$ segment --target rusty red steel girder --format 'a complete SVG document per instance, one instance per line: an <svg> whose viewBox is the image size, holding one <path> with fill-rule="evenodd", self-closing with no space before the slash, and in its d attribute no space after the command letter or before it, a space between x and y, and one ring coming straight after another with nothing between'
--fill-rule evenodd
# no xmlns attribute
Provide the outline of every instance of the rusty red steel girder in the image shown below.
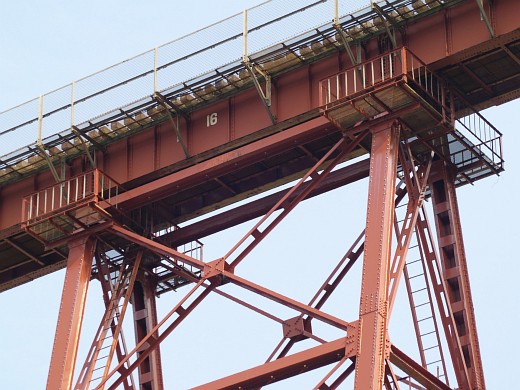
<svg viewBox="0 0 520 390"><path fill-rule="evenodd" d="M360 346L356 356L356 373L355 388L380 389L383 385L385 366L384 362L388 309L388 266L390 262L391 240L394 213L395 187L398 153L399 134L401 127L398 122L384 124L372 131L371 164L365 235L364 255L359 313L360 329L359 339Z"/></svg>
<svg viewBox="0 0 520 390"><path fill-rule="evenodd" d="M470 388L485 388L484 378L476 327L475 317L472 300L460 219L455 189L449 168L445 164L436 163L430 179L430 186L432 193L434 216L437 228L437 238L440 249L438 258L442 265L442 277L445 283L446 299L449 303L455 323L455 327L451 333L452 337L456 338L462 350L462 357L457 360L463 360L458 368L458 376L463 378L463 383Z"/></svg>
<svg viewBox="0 0 520 390"><path fill-rule="evenodd" d="M112 220L94 229L80 223L83 236L74 235L50 245L69 243L70 249L59 320L49 375L48 388L70 388L89 276L94 241L103 239L105 233L152 253L171 259L173 263L188 265L200 271L200 277L175 267L171 272L193 283L193 287L160 322L156 318L139 331L136 347L127 354L113 347L111 353L117 355L118 364L104 375L102 384L114 388L121 384L128 388L127 378L138 368L143 382L153 377L154 389L162 387L158 368L155 374L141 370L141 363L153 361L160 363L160 344L212 291L283 324L285 336L265 364L203 385L198 388L257 388L326 365L333 365L314 388L336 388L355 371L355 389L360 390L398 387L400 382L415 388L449 389L444 368L446 383L428 371L425 359L420 365L392 344L388 331L388 326L400 278L408 279L405 260L413 230L417 235L424 265L426 282L432 285L458 388L463 389L485 389L484 379L455 190L455 178L451 169L449 156L441 155L442 147L430 145L436 154L425 160L416 160L400 141L399 135L411 129L400 117L425 107L429 120L440 120L447 133L456 113L451 105L449 118L444 94L441 114L435 113L424 99L401 110L394 111L376 95L385 89L377 87L365 96L386 109L385 115L372 117L361 99L344 101L344 105L363 117L355 133L346 131L326 109L321 113L328 117L313 117L305 122L269 133L253 142L240 146L135 187L118 196L118 211L122 213L142 207L152 198L158 203L176 188L198 185L205 180L214 180L233 192L219 177L234 166L256 162L262 154L282 153L297 139L313 140L323 132L331 134L330 123L338 128L347 141L337 141L320 159L307 152L317 162L294 187L273 197L257 201L249 211L247 205L172 232L162 240L134 232ZM326 181L336 174L331 170L363 141L363 148L371 150L369 193L366 228L308 305L259 285L236 274L236 268L263 239L303 200L327 187ZM265 214L223 258L206 263L164 243L183 242ZM322 306L364 251L359 317L350 322L321 311ZM224 291L228 282L297 311L298 317L283 320ZM427 50L426 62L440 59L453 49L451 11L431 17L443 26L431 32L431 37L446 34L446 47ZM405 182L408 205L404 222L395 224L397 247L393 253L390 246L395 206L399 202L400 188L395 186L396 174ZM323 340L312 332L311 320L318 320L346 332L345 336L332 341ZM436 247L422 202L427 184L432 193L439 251ZM427 37L423 37L420 23L409 28L414 51L425 52L421 45ZM289 351L294 343L310 337L322 345L289 355ZM482 85L482 81L463 62L460 67ZM425 146L439 135L433 135L414 142ZM347 182L357 176L347 170L340 177ZM262 226L276 210L283 210L273 221ZM418 94L404 87L407 98L416 99ZM374 42L367 49L367 56L374 55ZM111 205L98 205L102 210L115 211ZM134 291L136 299L151 295L151 290L141 295ZM62 234L68 233L63 227L51 221ZM457 42L457 48L467 50L468 44ZM399 369L410 377L401 378L394 368ZM366 172L366 162L355 167ZM331 63L343 61L340 53ZM396 171L398 160L403 170L401 174ZM460 55L474 55L476 48ZM485 163L493 172L494 166L485 159ZM108 329L117 336L117 326ZM509 42L514 34L506 30ZM502 44L513 59L517 57ZM313 79L309 68L309 85ZM493 88L484 88L489 95ZM279 352L287 339L289 343ZM416 325L418 344L420 336Z"/></svg>
<svg viewBox="0 0 520 390"><path fill-rule="evenodd" d="M387 260L382 263L390 264L389 238L392 230L394 201L396 192L395 185L395 176L398 153L397 140L400 126L398 122L393 121L372 131L371 179L376 180L371 185L386 194L385 198L375 198L376 203L372 208L376 215L385 215L381 222L373 216L376 225L370 225L370 213L367 217L367 228L371 226L376 241L388 243L382 247L363 245L366 251L371 247L376 249L373 258L374 266L380 268L380 274L365 270L373 279L363 287L366 305L361 307L359 323L346 322L258 285L238 276L225 258L206 263L116 225L108 227L110 232L153 252L179 260L203 271L202 277L188 294L159 322L143 336L132 351L120 359L118 365L103 378L100 387L117 373L121 374L109 387L114 390L119 384L126 383L126 378L158 349L160 344L208 294L225 281L240 286L298 311L310 319L314 318L347 331L347 338L332 343L315 338L325 344L304 352L285 357L286 350L274 361L228 378L205 385L200 388L216 388L213 386L234 386L244 383L262 385L291 376L298 372L336 362L333 368L321 382L320 387L349 357L355 361L335 381L338 386L354 369L354 364L362 366L356 373L356 388L367 388L367 375L374 380L368 387L374 389L389 385L397 379L388 364L389 344L387 340L386 323L389 312L387 306L393 298L387 294L391 275L381 262L380 253L385 252ZM429 165L416 172L412 162L406 165L405 153L401 152L402 164L412 176L405 179L409 197L410 212L415 216L410 219L417 219L417 211L420 207ZM400 358L394 358L405 372L419 373L415 379L420 383L431 379L425 369L411 366ZM295 198L286 207L290 211L319 184L318 179L324 176L323 172ZM272 206L268 214L273 213L304 183L302 179L293 189ZM203 290L186 308L182 306L201 286ZM166 323L174 313L178 317L159 334L159 328ZM408 228L400 230L400 236L409 236L413 226L407 221ZM347 253L352 263L359 257L360 251ZM395 283L403 269L398 266L392 277ZM130 357L140 350L136 360L126 368ZM247 235L252 235L264 221L262 219ZM321 161L309 171L307 176L311 177ZM337 143L327 156L332 154L341 144ZM317 304L318 309L327 297L325 296ZM340 161L343 156L341 152L334 161ZM324 172L331 172L334 162ZM338 344L342 344L342 354L337 349ZM366 133L361 133L358 142L365 137ZM340 280L348 270L348 265L342 273ZM368 338L363 345L363 333ZM256 239L266 237L256 235ZM376 331L379 335L368 333ZM353 245L359 244L359 238ZM379 363L373 358L379 357ZM363 330L363 323L368 327ZM234 248L240 247L240 242Z"/></svg>

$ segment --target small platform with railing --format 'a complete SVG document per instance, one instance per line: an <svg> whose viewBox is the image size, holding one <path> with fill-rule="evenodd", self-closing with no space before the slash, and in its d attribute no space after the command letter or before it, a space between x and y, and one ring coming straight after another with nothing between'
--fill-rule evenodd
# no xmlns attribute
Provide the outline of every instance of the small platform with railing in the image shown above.
<svg viewBox="0 0 520 390"><path fill-rule="evenodd" d="M428 67L405 46L367 61L358 64L320 81L320 106L323 114L340 128L347 130L361 124L385 118L398 118L403 125L402 137L411 147L413 152L418 158L433 151L441 158L456 168L456 184L461 185L473 182L484 177L503 171L501 133L477 111L466 102L464 97Z"/></svg>
<svg viewBox="0 0 520 390"><path fill-rule="evenodd" d="M104 222L109 222L113 218L106 209L118 207L115 201L118 194L123 191L121 186L113 179L99 170L94 169L60 182L24 197L22 209L22 221L26 230L45 244L49 245L78 233L101 226Z"/></svg>

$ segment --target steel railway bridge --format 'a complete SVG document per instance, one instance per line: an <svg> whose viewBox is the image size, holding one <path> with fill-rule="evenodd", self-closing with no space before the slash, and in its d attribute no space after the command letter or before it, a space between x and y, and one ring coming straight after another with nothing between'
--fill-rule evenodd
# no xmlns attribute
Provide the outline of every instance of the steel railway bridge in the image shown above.
<svg viewBox="0 0 520 390"><path fill-rule="evenodd" d="M503 172L502 135L479 111L517 98L520 92L520 20L517 0L384 0L356 9L342 1L314 1L284 2L273 0L0 114L0 144L10 146L0 159L0 291L11 289L65 267L66 272L47 384L48 389L124 388L163 389L160 345L210 294L218 294L281 324L281 341L266 361L260 356L259 365L200 386L196 389L256 389L327 365L328 374L308 388L336 389L351 376L355 389L486 389L456 194L457 188ZM261 242L268 243L272 231L300 202L368 177L366 220L348 250L309 302L300 302L240 275L240 266ZM99 316L99 327L86 357L76 362L88 284L94 279L100 282L106 311ZM416 358L411 357L392 341L388 328L399 286L405 290L413 323ZM358 310L355 318L341 318L322 310L326 302L349 277L356 262L361 266L360 296L349 298ZM202 259L203 238L248 221L250 228L221 258ZM293 318L280 318L234 293L245 290L292 310ZM166 293L178 295L178 301L162 319L157 314L155 297ZM133 322L135 344L122 337L124 319ZM329 339L319 333L321 327L333 327L342 337ZM307 260L283 257L283 261L294 261L297 267ZM426 210L425 200L429 199L433 210ZM287 283L301 283L287 275Z"/></svg>

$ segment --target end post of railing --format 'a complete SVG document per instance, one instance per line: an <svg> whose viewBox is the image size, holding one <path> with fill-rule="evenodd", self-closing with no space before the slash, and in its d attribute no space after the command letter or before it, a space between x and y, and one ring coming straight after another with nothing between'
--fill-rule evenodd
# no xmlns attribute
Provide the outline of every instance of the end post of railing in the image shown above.
<svg viewBox="0 0 520 390"><path fill-rule="evenodd" d="M403 46L401 50L401 54L402 60L401 59L402 73L404 82L408 82L408 60L407 62L408 56L408 52L406 48L406 47Z"/></svg>
<svg viewBox="0 0 520 390"><path fill-rule="evenodd" d="M27 197L24 197L22 203L22 222L25 222L29 220L29 218L27 214L28 209L27 206Z"/></svg>
<svg viewBox="0 0 520 390"><path fill-rule="evenodd" d="M448 90L450 94L450 123L453 127L455 126L456 116L455 117L456 113L454 94L450 91Z"/></svg>
<svg viewBox="0 0 520 390"><path fill-rule="evenodd" d="M99 189L100 183L100 178L99 171L98 169L94 169L93 173L94 177L93 189L95 198L98 202L99 201L100 187Z"/></svg>
<svg viewBox="0 0 520 390"><path fill-rule="evenodd" d="M242 62L247 64L248 60L248 47L247 43L248 37L248 10L246 9L244 10L243 11L243 45Z"/></svg>
<svg viewBox="0 0 520 390"><path fill-rule="evenodd" d="M158 55L158 49L156 46L154 49L154 73L153 92L153 96L156 97L157 89L157 75Z"/></svg>
<svg viewBox="0 0 520 390"><path fill-rule="evenodd" d="M75 107L75 81L73 80L71 84L71 129L73 129L75 124L75 119L74 115Z"/></svg>
<svg viewBox="0 0 520 390"><path fill-rule="evenodd" d="M500 156L499 154L500 161L500 165L503 170L504 168L504 164L502 144L502 135L503 134L499 133L498 142L499 140L499 150Z"/></svg>
<svg viewBox="0 0 520 390"><path fill-rule="evenodd" d="M39 99L39 103L38 122L38 126L37 141L37 145L41 146L42 144L42 135L43 107L43 95L40 95Z"/></svg>
<svg viewBox="0 0 520 390"><path fill-rule="evenodd" d="M328 102L326 98L325 85L324 79L319 82L319 105L322 106L328 104Z"/></svg>
<svg viewBox="0 0 520 390"><path fill-rule="evenodd" d="M441 94L441 98L442 118L442 122L445 123L447 122L446 107L446 85L442 80L439 85L440 85Z"/></svg>

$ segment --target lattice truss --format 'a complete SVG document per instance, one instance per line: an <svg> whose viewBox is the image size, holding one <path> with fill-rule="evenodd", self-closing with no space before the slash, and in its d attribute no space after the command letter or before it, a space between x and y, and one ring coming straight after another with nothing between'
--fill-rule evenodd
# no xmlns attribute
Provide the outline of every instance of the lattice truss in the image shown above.
<svg viewBox="0 0 520 390"><path fill-rule="evenodd" d="M440 389L481 387L483 380L454 186L454 180L445 163L432 152L419 156L414 155L405 138L399 137L403 126L396 120L374 129L351 129L292 187L280 195L269 211L262 217L219 259L203 262L199 244L188 250L170 246L157 234L136 233L117 224L107 228L118 241L118 245L97 239L94 275L101 283L106 311L100 317L99 327L76 380L75 389L97 388L139 388L163 388L160 348L162 342L180 326L190 327L193 310L202 310L209 296L218 295L278 324L281 330L279 341L269 356L259 357L257 366L201 386L196 389L243 389L258 388L311 371L317 374L305 377L306 388L332 389L354 383L355 388L369 388L371 382L386 389ZM366 229L362 229L308 301L299 301L241 276L239 271L254 248L271 235L274 228L335 169L344 162L345 157L359 145L371 145L371 165ZM359 315L348 321L325 310L327 303L341 287L359 277L361 269L361 296L342 297L343 305L359 308ZM172 278L185 281L186 286L177 290L178 302L161 318L156 318L155 297ZM387 330L392 319L416 348L408 356ZM136 343L128 347L123 334L123 323L132 307ZM283 261L295 261L295 267L304 266L301 259L290 259L291 245L301 245L296 237L289 237L283 253L272 253ZM193 363L194 370L204 370L204 351L177 351L187 359L200 354ZM431 199L438 238L429 223L424 199ZM288 274L286 283L297 283L308 296L311 282L292 279ZM397 306L408 312L409 322L392 316ZM207 347L225 350L217 335ZM363 376L367 369L377 374L370 378ZM280 312L295 314L291 317L281 317ZM393 242L391 249L384 244L385 239ZM211 322L204 326L211 331ZM398 299L398 287L403 295Z"/></svg>

